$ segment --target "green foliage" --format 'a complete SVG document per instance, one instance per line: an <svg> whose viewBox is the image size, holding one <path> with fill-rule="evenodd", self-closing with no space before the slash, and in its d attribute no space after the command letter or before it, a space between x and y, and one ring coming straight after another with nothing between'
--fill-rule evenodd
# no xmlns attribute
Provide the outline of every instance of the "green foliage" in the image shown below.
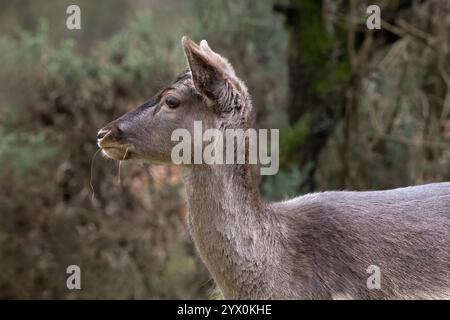
<svg viewBox="0 0 450 320"><path fill-rule="evenodd" d="M117 82L128 87L133 86L138 86L139 90L146 91L145 87L161 81L161 79L166 79L181 71L184 66L183 56L171 54L172 48L179 47L180 39L174 37L172 38L167 34L163 36L157 32L153 32L157 23L149 12L145 12L137 15L127 30L116 35L102 48L98 54L107 58L110 64L109 68L105 70L109 76Z"/></svg>
<svg viewBox="0 0 450 320"><path fill-rule="evenodd" d="M300 170L297 166L292 166L287 169L280 170L277 175L271 176L265 179L264 183L262 187L262 191L266 199L275 201L276 200L285 200L293 197L298 196L298 192L308 176L309 172L313 166L308 165Z"/></svg>
<svg viewBox="0 0 450 320"><path fill-rule="evenodd" d="M42 134L35 134L37 135L23 133L7 132L0 127L0 135L2 138L0 145L0 164L1 164L7 161L13 164L13 167L17 170L20 175L29 174L33 174L30 171L36 170L40 166L44 164L46 160L50 159L55 156L56 152L55 148L48 144L44 135Z"/></svg>
<svg viewBox="0 0 450 320"><path fill-rule="evenodd" d="M296 37L294 41L294 45L300 45L303 49L301 57L305 64L309 64L318 67L322 67L324 59L335 44L335 40L329 32L325 28L322 17L322 4L320 1L308 0L297 0L296 3L301 13L301 17L298 24L294 24L297 32Z"/></svg>
<svg viewBox="0 0 450 320"><path fill-rule="evenodd" d="M48 57L44 57L44 61L42 61L46 69L46 76L59 84L67 86L72 90L82 85L82 81L86 79L89 73L93 76L92 70L93 66L89 65L89 61L81 57L75 52L76 44L73 39L67 39L62 42L58 50L51 53Z"/></svg>
<svg viewBox="0 0 450 320"><path fill-rule="evenodd" d="M280 143L280 164L284 166L289 163L290 156L301 148L302 145L306 143L311 131L312 124L310 115L307 113L293 126L284 128L281 132Z"/></svg>
<svg viewBox="0 0 450 320"><path fill-rule="evenodd" d="M351 72L351 68L348 59L344 59L338 62L335 66L332 67L332 71L329 67L320 68L317 70L318 76L317 82L315 83L314 88L317 94L324 95L337 90L337 88L343 88L349 83Z"/></svg>

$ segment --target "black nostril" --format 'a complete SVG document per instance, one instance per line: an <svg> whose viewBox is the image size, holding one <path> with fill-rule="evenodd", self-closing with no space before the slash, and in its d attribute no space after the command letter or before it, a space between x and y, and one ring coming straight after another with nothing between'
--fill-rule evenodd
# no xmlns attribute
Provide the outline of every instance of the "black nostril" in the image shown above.
<svg viewBox="0 0 450 320"><path fill-rule="evenodd" d="M97 134L97 139L99 140L105 137L110 131L111 130L105 129L101 129Z"/></svg>

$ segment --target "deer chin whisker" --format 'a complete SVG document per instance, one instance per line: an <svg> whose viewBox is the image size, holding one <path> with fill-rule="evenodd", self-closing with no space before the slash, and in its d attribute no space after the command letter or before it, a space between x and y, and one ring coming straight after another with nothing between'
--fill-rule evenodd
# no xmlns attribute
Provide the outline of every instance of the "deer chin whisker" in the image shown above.
<svg viewBox="0 0 450 320"><path fill-rule="evenodd" d="M96 156L101 150L102 149L98 149L92 156L91 158L90 165L90 181L89 181L92 194L91 199L91 201L94 201L95 197L95 192L93 184L93 176L94 160Z"/></svg>
<svg viewBox="0 0 450 320"><path fill-rule="evenodd" d="M118 182L120 185L121 181L121 170L122 162L125 161L126 158L129 150L129 147L126 148L128 149L126 149L122 160L119 161L118 172Z"/></svg>

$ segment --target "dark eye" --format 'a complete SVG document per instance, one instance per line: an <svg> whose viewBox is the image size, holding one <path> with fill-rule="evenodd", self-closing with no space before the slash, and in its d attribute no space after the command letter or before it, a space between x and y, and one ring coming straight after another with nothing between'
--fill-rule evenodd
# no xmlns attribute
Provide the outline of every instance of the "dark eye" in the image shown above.
<svg viewBox="0 0 450 320"><path fill-rule="evenodd" d="M180 100L174 96L168 96L165 100L166 105L170 108L175 108L179 106L180 102Z"/></svg>

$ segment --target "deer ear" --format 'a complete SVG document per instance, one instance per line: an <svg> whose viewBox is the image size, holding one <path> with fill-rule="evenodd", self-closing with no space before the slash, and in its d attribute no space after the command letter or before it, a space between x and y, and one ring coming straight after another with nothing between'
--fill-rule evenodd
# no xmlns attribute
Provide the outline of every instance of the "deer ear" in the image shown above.
<svg viewBox="0 0 450 320"><path fill-rule="evenodd" d="M188 62L195 88L196 88L199 93L208 99L215 102L220 102L221 98L227 95L226 90L232 89L232 84L235 74L233 69L226 59L211 50L207 42L203 40L198 45L185 35L182 39L182 43Z"/></svg>

